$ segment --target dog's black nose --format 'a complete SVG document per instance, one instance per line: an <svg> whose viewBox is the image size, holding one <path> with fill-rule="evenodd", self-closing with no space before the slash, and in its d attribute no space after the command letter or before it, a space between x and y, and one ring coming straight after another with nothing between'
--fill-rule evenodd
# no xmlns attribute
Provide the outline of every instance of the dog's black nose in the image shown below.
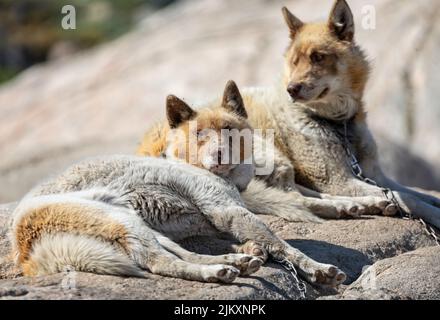
<svg viewBox="0 0 440 320"><path fill-rule="evenodd" d="M289 84L287 88L288 93L294 98L298 97L303 87L303 85L301 84Z"/></svg>

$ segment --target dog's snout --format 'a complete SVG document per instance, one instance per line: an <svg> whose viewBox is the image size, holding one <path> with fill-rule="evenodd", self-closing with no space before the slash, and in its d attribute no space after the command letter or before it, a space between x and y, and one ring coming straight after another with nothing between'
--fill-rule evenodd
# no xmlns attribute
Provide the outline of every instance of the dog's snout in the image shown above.
<svg viewBox="0 0 440 320"><path fill-rule="evenodd" d="M300 93L303 88L303 85L300 83L292 83L288 85L287 90L290 95L295 98L296 97L298 97Z"/></svg>

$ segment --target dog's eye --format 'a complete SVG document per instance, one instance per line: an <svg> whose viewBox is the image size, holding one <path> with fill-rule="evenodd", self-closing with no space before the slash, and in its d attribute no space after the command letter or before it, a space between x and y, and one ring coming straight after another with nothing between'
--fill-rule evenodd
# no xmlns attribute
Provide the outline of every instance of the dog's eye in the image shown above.
<svg viewBox="0 0 440 320"><path fill-rule="evenodd" d="M325 55L317 52L313 52L310 57L310 58L313 64L314 63L318 63L322 62L325 58Z"/></svg>

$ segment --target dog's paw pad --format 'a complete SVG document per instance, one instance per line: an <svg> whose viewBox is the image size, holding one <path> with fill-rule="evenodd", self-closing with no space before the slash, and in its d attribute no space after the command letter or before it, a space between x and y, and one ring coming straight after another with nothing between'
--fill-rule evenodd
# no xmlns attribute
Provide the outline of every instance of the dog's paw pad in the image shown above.
<svg viewBox="0 0 440 320"><path fill-rule="evenodd" d="M236 268L240 270L240 274L243 275L249 275L257 271L261 266L264 263L262 259L259 258L252 255L244 254L237 254L234 258L234 260L231 264Z"/></svg>
<svg viewBox="0 0 440 320"><path fill-rule="evenodd" d="M397 211L398 211L398 207L394 204L390 204L384 209L383 214L386 216L392 216L396 215Z"/></svg>
<svg viewBox="0 0 440 320"><path fill-rule="evenodd" d="M338 268L334 266L329 265L319 269L315 271L314 278L314 282L321 285L335 287L343 283L346 279L347 278L345 273Z"/></svg>
<svg viewBox="0 0 440 320"><path fill-rule="evenodd" d="M249 275L259 270L259 269L263 264L264 262L260 258L252 256L247 256L249 257L242 258L239 266L235 266L240 270L241 275Z"/></svg>
<svg viewBox="0 0 440 320"><path fill-rule="evenodd" d="M240 247L239 252L257 257L260 258L264 263L268 258L268 254L261 244L259 244L253 241L249 241Z"/></svg>
<svg viewBox="0 0 440 320"><path fill-rule="evenodd" d="M363 206L360 205L356 203L349 202L345 202L338 208L338 212L339 212L341 217L344 218L357 218L361 215L364 210Z"/></svg>
<svg viewBox="0 0 440 320"><path fill-rule="evenodd" d="M219 270L217 271L216 275L219 281L220 280L222 282L229 283L233 282L240 273L240 271L234 267L230 266L224 266Z"/></svg>

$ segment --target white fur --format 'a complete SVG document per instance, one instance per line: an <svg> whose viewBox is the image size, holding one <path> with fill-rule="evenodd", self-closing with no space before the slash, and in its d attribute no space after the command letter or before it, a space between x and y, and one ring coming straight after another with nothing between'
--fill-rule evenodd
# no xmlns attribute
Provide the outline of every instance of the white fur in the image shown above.
<svg viewBox="0 0 440 320"><path fill-rule="evenodd" d="M117 251L115 247L100 240L82 235L78 235L63 233L57 234L45 234L38 242L34 243L30 258L37 267L38 275L51 274L66 271L66 268L71 268L76 271L82 271L103 274L134 276L142 276L140 269L135 266L134 262L122 253Z"/></svg>

